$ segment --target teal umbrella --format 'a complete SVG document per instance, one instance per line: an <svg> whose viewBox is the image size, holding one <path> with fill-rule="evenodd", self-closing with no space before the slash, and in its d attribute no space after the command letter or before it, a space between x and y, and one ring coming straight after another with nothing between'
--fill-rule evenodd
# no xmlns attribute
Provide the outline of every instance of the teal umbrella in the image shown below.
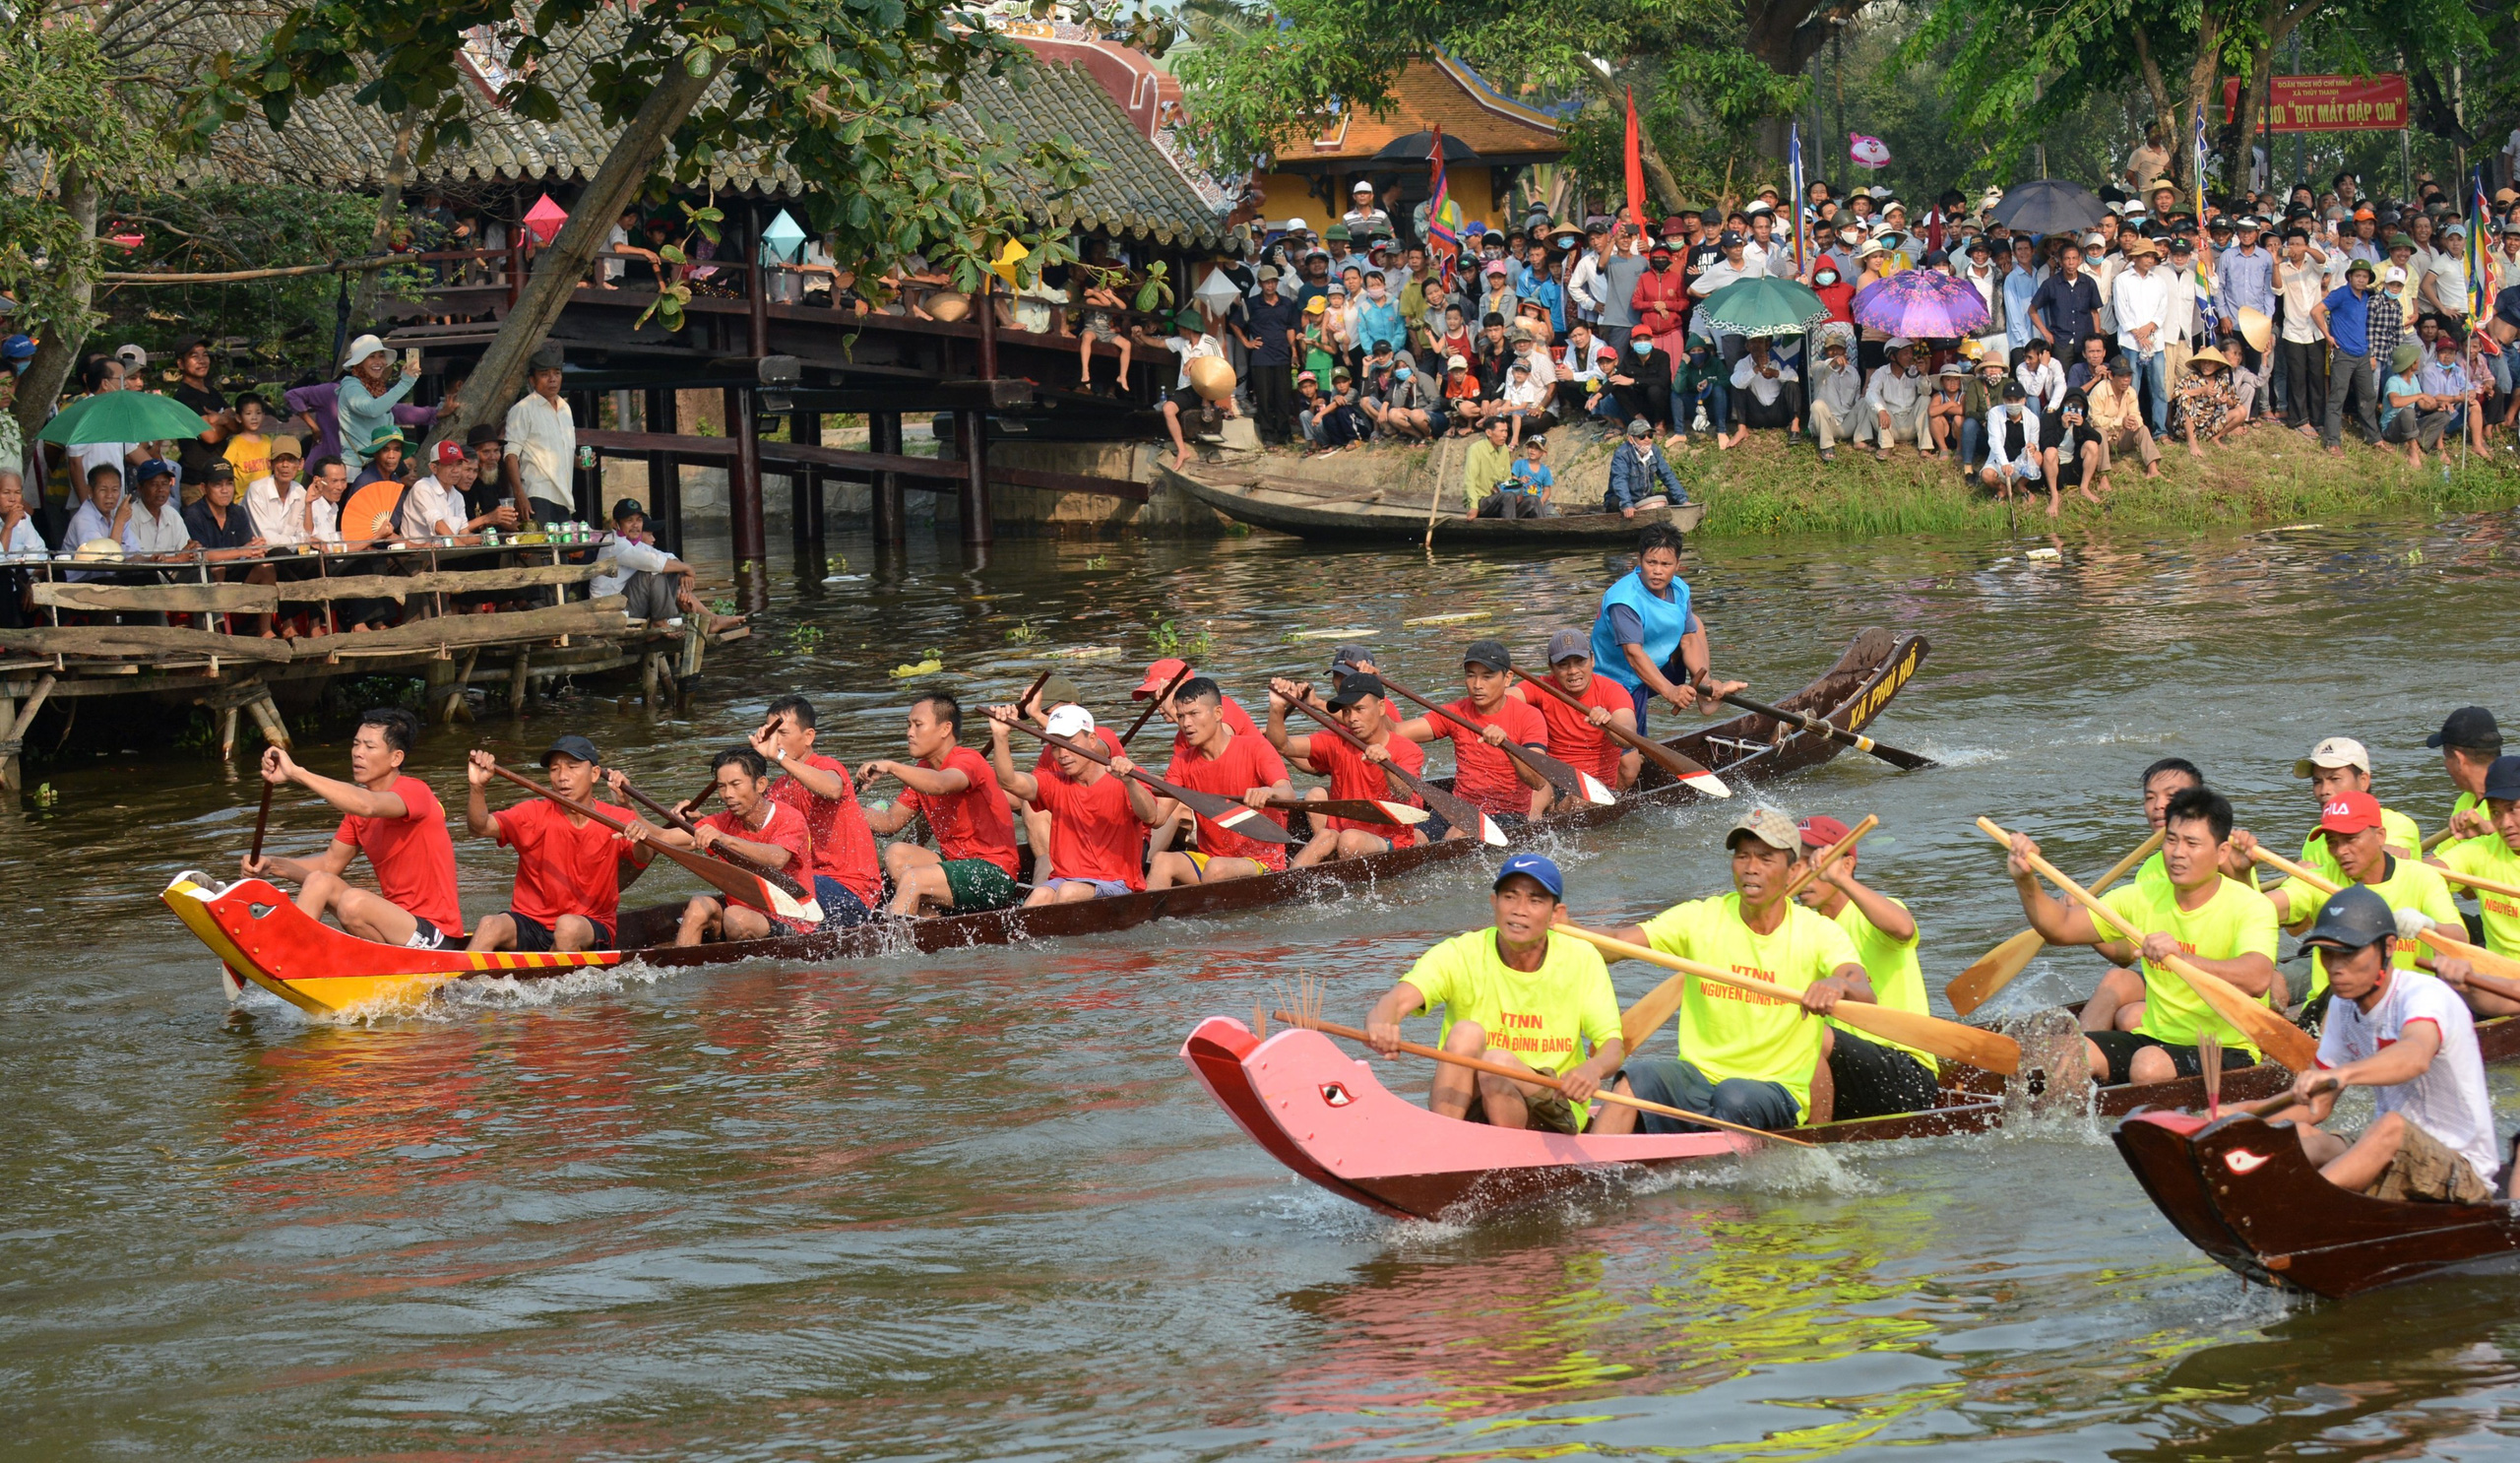
<svg viewBox="0 0 2520 1463"><path fill-rule="evenodd" d="M1830 320L1829 307L1809 288L1789 279L1769 277L1735 282L1709 294L1701 307L1715 333L1770 338L1802 334Z"/></svg>
<svg viewBox="0 0 2520 1463"><path fill-rule="evenodd" d="M96 394L79 400L58 413L39 433L39 440L65 445L170 440L198 437L211 425L196 413L167 398L154 393L123 390Z"/></svg>

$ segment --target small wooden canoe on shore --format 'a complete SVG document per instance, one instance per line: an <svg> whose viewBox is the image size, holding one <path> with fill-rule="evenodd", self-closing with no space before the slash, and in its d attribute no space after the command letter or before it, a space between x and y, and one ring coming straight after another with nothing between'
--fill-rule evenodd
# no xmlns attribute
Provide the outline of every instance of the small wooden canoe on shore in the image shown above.
<svg viewBox="0 0 2520 1463"><path fill-rule="evenodd" d="M2334 1300L2457 1269L2508 1261L2520 1255L2520 1209L2505 1201L2481 1204L2389 1201L2343 1189L2329 1182L2303 1153L2293 1126L2236 1113L2215 1118L2189 1113L2146 1112L2127 1118L2115 1131L2115 1146L2147 1193L2175 1228L2208 1256L2251 1282Z"/></svg>
<svg viewBox="0 0 2520 1463"><path fill-rule="evenodd" d="M1199 467L1185 474L1159 463L1158 478L1239 523L1308 539L1420 541L1428 532L1428 487L1417 485L1403 491L1303 475L1298 466L1260 468ZM1450 510L1435 514L1432 531L1439 541L1480 546L1542 543L1632 542L1648 524L1667 523L1685 533L1696 530L1708 510L1704 502L1692 502L1675 507L1640 510L1632 519L1613 513L1593 512L1535 519L1470 519ZM1458 505L1458 492L1443 495L1446 502Z"/></svg>

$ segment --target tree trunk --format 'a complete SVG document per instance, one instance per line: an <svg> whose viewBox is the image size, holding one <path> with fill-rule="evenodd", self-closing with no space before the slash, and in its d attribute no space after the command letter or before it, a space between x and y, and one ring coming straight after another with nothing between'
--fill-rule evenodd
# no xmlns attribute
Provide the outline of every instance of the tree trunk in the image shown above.
<svg viewBox="0 0 2520 1463"><path fill-rule="evenodd" d="M1667 216L1680 212L1685 206L1684 195L1646 128L1639 126L1640 159L1650 189L1658 198Z"/></svg>
<svg viewBox="0 0 2520 1463"><path fill-rule="evenodd" d="M2197 174L2195 135L2218 87L2220 71L2220 23L2210 10L2202 16L2196 42L2196 53L2185 82L2184 107L2187 127L2175 134L2172 149L2174 158L2181 158L2187 164L2181 171L2192 199L2205 188L2205 180Z"/></svg>
<svg viewBox="0 0 2520 1463"><path fill-rule="evenodd" d="M469 380L457 411L440 415L430 439L461 438L474 423L499 420L522 390L528 364L565 309L618 217L643 184L668 139L704 95L716 75L695 78L680 56L666 63L665 75L617 138L552 244L540 251L532 274Z"/></svg>
<svg viewBox="0 0 2520 1463"><path fill-rule="evenodd" d="M94 296L91 263L85 256L64 263L62 279L71 301L71 318L44 322L43 339L17 386L14 413L31 449L69 380L86 336L86 320ZM92 245L97 232L98 189L86 172L73 164L64 164L60 176L60 201L78 227L81 238ZM29 483L31 501L40 502L42 484Z"/></svg>
<svg viewBox="0 0 2520 1463"><path fill-rule="evenodd" d="M2251 173L2252 151L2262 126L2269 95L2273 44L2269 42L2251 47L2236 118L2223 132L2221 150L2226 186L2236 197L2245 190ZM2270 156L2269 182L2273 181Z"/></svg>
<svg viewBox="0 0 2520 1463"><path fill-rule="evenodd" d="M2182 175L2184 170L2179 163L2178 132L2174 101L2153 53L2146 31L2139 25L2131 28L2131 35L2147 94L2152 105L2163 148L2171 155L2167 174L2174 179ZM2137 179L2134 185L2138 187L2151 180Z"/></svg>
<svg viewBox="0 0 2520 1463"><path fill-rule="evenodd" d="M402 195L411 172L412 147L419 118L416 109L407 108L398 122L392 151L379 197L376 220L372 232L370 254L383 254L391 248L393 224L400 213ZM354 323L372 320L379 287L379 272L371 270L361 273L352 293L351 316Z"/></svg>

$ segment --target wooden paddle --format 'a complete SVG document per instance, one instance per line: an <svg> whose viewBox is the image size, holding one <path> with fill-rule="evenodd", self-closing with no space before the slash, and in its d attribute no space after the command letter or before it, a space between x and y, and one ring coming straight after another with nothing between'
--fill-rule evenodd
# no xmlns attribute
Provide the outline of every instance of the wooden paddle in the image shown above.
<svg viewBox="0 0 2520 1463"><path fill-rule="evenodd" d="M2047 944L2035 929L2025 929L2003 942L1964 970L1947 986L1944 994L1958 1015L1967 1016L2012 981ZM2091 888L2097 895L2127 875L2158 851L2166 835L2159 830L2110 869Z"/></svg>
<svg viewBox="0 0 2520 1463"><path fill-rule="evenodd" d="M1337 817L1394 827L1408 827L1425 822L1431 816L1426 810L1404 803L1379 799L1332 799L1271 798L1268 808L1292 811L1300 810L1324 817Z"/></svg>
<svg viewBox="0 0 2520 1463"><path fill-rule="evenodd" d="M2263 1118L2282 1112L2303 1101L2288 1092L2279 1096L2235 1108L2235 1113ZM2339 1090L2339 1085L2333 1078L2322 1078L2312 1085L2311 1097L2325 1091Z"/></svg>
<svg viewBox="0 0 2520 1463"><path fill-rule="evenodd" d="M1637 1050L1675 1014L1681 1001L1688 977L1676 974L1643 996L1622 1018L1622 1031L1631 1050ZM1789 884L1783 898L1790 902L1832 863L1879 824L1876 816L1868 815L1838 842L1828 848Z"/></svg>
<svg viewBox="0 0 2520 1463"><path fill-rule="evenodd" d="M2181 956L2174 955L2162 965L2186 983L2214 1010L2247 1037L2263 1052L2296 1072L2309 1070L2315 1065L2317 1044L2304 1032L2230 983L2199 968ZM2095 897L2040 856L2030 858L2030 866L2093 915L2096 927L2120 929L2119 920ZM2010 848L2010 834L1990 819L1981 816L1976 824L1992 839ZM2140 945L2143 935L2126 931Z"/></svg>
<svg viewBox="0 0 2520 1463"><path fill-rule="evenodd" d="M785 891L799 901L811 901L814 897L806 887L783 870L773 869L731 850L725 850L711 856L720 858ZM619 791L650 810L667 824L685 833L696 833L697 824L686 816L677 814L643 792L624 778Z"/></svg>
<svg viewBox="0 0 2520 1463"><path fill-rule="evenodd" d="M1164 689L1151 699L1119 739L1123 749L1155 713L1192 673L1191 668L1185 663L1182 668Z"/></svg>
<svg viewBox="0 0 2520 1463"><path fill-rule="evenodd" d="M2440 864L2426 863L2426 865L2445 879L2480 891L2493 893L2520 899L2520 886L2466 873Z"/></svg>
<svg viewBox="0 0 2520 1463"><path fill-rule="evenodd" d="M823 916L817 904L807 899L801 901L751 872L704 853L662 843L651 843L656 851L686 868L729 898L790 919L819 923ZM578 802L494 763L492 773L619 834L627 828L591 805Z"/></svg>
<svg viewBox="0 0 2520 1463"><path fill-rule="evenodd" d="M2481 972L2501 980L2520 980L2520 961L2497 955L2451 935L2441 933L2437 925L2418 937L2438 952L2467 960ZM2272 853L2259 846L2252 850L2254 859L2311 886L2323 895L2333 895L2342 887L2313 870ZM2433 865L2426 865L2440 873L2450 872ZM2302 912L2291 912L2298 921ZM2520 997L2520 990L2509 993Z"/></svg>
<svg viewBox="0 0 2520 1463"><path fill-rule="evenodd" d="M1699 1124L1807 1148L1819 1145L1780 1133L1739 1124L1620 1094L1606 1085L1596 1093L1596 1100ZM1543 1086L1565 1097L1565 1089L1557 1079L1531 1071L1450 1052L1440 1049L1404 1041L1397 1044L1397 1050L1532 1085ZM1286 1024L1369 1045L1365 1031L1315 1018L1305 1019L1282 1009L1272 1014Z"/></svg>
<svg viewBox="0 0 2520 1463"><path fill-rule="evenodd" d="M2218 1116L2222 1074L2222 1044L2218 1035L2211 1032L2200 1033L2197 1044L2201 1076L2207 1103L2209 1117Z"/></svg>
<svg viewBox="0 0 2520 1463"><path fill-rule="evenodd" d="M2420 853L2429 854L2439 845L2452 837L2454 829L2446 825L2444 828L2424 839L2420 846Z"/></svg>
<svg viewBox="0 0 2520 1463"><path fill-rule="evenodd" d="M1831 1018L1894 1044L1926 1051L2005 1075L2017 1073L2020 1055L2018 1043L1999 1034L1930 1016L1865 1002L1844 1000L1830 1014ZM1592 944L1606 954L1657 965L1696 979L1764 996L1773 1001L1799 1007L1801 992L1782 985L1727 971L1562 922L1552 928Z"/></svg>
<svg viewBox="0 0 2520 1463"><path fill-rule="evenodd" d="M1133 768L1125 774L1158 795L1177 801L1222 827L1254 841L1285 845L1293 841L1286 829L1237 798L1180 788ZM1084 758L1109 768L1112 758L1098 745L1088 746L1011 719L992 715L994 721Z"/></svg>
<svg viewBox="0 0 2520 1463"><path fill-rule="evenodd" d="M1615 795L1596 779L1544 753L1536 752L1507 738L1496 744L1497 749L1544 779L1563 795L1605 805L1615 802ZM1478 735L1483 730L1448 708L1435 704L1383 674L1379 676L1385 686L1428 712Z"/></svg>
<svg viewBox="0 0 2520 1463"><path fill-rule="evenodd" d="M1387 761L1379 765L1395 790L1417 794L1436 816L1442 817L1451 827L1477 831L1483 842L1489 846L1504 847L1508 842L1500 827L1480 808L1453 793L1434 786ZM1288 702L1291 707L1298 709L1362 753L1369 745L1335 716L1308 700Z"/></svg>
<svg viewBox="0 0 2520 1463"><path fill-rule="evenodd" d="M267 779L263 783L262 794L249 856L250 860L258 863L261 858L276 786Z"/></svg>
<svg viewBox="0 0 2520 1463"><path fill-rule="evenodd" d="M1870 738L1800 711L1788 710L1750 699L1736 692L1720 699L1745 710L1796 726L1806 732L1827 735L1847 745L1851 745L1900 769L1912 771L1931 769L1942 765L1932 759L1877 742Z"/></svg>
<svg viewBox="0 0 2520 1463"><path fill-rule="evenodd" d="M1732 792L1718 776L1704 766L1664 744L1617 726L1613 722L1599 729L1612 739L1638 751L1693 790L1710 796L1730 797ZM1510 672L1527 683L1537 686L1560 702L1580 712L1588 713L1592 708L1577 699L1551 678L1538 677L1514 668Z"/></svg>

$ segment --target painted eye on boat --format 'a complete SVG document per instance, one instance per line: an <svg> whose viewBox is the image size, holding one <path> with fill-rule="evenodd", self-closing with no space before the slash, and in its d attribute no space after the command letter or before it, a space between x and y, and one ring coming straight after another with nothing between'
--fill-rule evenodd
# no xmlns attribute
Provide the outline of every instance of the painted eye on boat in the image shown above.
<svg viewBox="0 0 2520 1463"><path fill-rule="evenodd" d="M1349 1105L1354 1101L1341 1082L1330 1082L1321 1084L1320 1091L1325 1103L1332 1108L1341 1108Z"/></svg>

